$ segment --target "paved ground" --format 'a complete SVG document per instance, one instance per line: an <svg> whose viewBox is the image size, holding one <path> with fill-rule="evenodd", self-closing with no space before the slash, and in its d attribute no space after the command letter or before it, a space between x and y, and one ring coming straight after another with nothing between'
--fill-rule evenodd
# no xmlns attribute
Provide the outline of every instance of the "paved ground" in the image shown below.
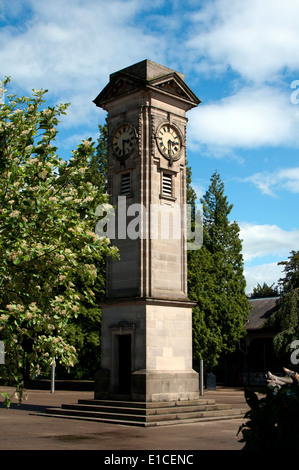
<svg viewBox="0 0 299 470"><path fill-rule="evenodd" d="M237 432L244 419L198 423L150 428L144 428L59 418L39 415L46 407L59 406L63 403L77 403L78 399L85 398L93 398L93 392L79 391L62 391L58 390L53 394L46 390L28 390L29 397L19 408L15 401L9 410L3 406L3 398L0 396L0 450L96 450L107 451L107 456L111 455L111 451L124 450L176 450L241 450L243 446L238 440ZM234 407L247 408L243 391L234 389L218 389L214 391L204 391L204 398L215 398L217 403L231 403ZM0 392L11 392L13 389L1 388Z"/></svg>

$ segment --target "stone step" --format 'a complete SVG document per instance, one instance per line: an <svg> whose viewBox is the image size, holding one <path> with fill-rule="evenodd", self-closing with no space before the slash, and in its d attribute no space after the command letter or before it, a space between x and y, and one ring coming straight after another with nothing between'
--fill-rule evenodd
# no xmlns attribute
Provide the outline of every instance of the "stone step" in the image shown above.
<svg viewBox="0 0 299 470"><path fill-rule="evenodd" d="M221 414L214 412L216 413L209 414L205 413L200 416L196 416L182 417L173 419L169 419L169 415L164 416L165 419L148 421L140 421L132 419L126 419L122 416L120 420L117 416L108 415L110 417L98 416L93 416L81 415L80 412L74 412L70 413L62 412L61 408L53 408L48 416L67 419L72 419L107 423L114 424L133 426L151 427L156 426L163 426L179 424L187 424L199 422L219 421L243 418L246 410L230 410L226 413Z"/></svg>
<svg viewBox="0 0 299 470"><path fill-rule="evenodd" d="M146 409L155 408L164 408L168 407L173 408L174 406L178 406L182 407L187 406L211 405L217 402L213 399L184 400L165 402L136 402L128 400L110 400L88 399L82 399L78 400L78 404L89 404L103 406L131 407L138 408Z"/></svg>
<svg viewBox="0 0 299 470"><path fill-rule="evenodd" d="M69 415L65 413L61 414L61 409L59 408L52 408L50 414L48 410L46 410L46 415L49 416L56 418L71 419L79 420L84 421L89 421L116 424L134 426L140 426L145 427L148 425L145 423L136 421L128 421L113 419L111 418L107 419L96 417L91 417L76 415Z"/></svg>
<svg viewBox="0 0 299 470"><path fill-rule="evenodd" d="M151 408L136 408L133 403L131 407L125 407L123 406L119 407L114 404L114 406L101 405L97 404L93 404L91 400L89 403L83 403L79 400L79 404L68 404L62 405L62 409L73 409L83 411L94 411L99 412L128 414L141 415L145 416L156 415L170 414L177 413L189 413L203 411L228 410L232 407L227 404L203 404L195 406L196 405L186 405L181 407L179 406Z"/></svg>
<svg viewBox="0 0 299 470"><path fill-rule="evenodd" d="M75 416L93 418L97 418L101 420L105 420L109 419L121 421L132 421L143 422L146 420L146 416L140 415L126 414L118 413L114 413L102 411L82 410L74 408L65 408L64 407L60 408L46 409L46 413L55 414L67 416Z"/></svg>
<svg viewBox="0 0 299 470"><path fill-rule="evenodd" d="M155 415L166 414L189 414L195 412L221 411L231 409L231 406L227 404L205 404L207 405L191 406L178 407L168 408L163 408L151 409L147 410L147 416L152 415L157 416Z"/></svg>
<svg viewBox="0 0 299 470"><path fill-rule="evenodd" d="M244 417L246 410L234 409L229 404L204 403L200 403L196 400L197 406L185 403L181 405L176 402L159 403L159 406L147 408L146 407L136 407L136 402L126 402L126 406L122 403L107 401L104 404L102 400L79 400L78 404L65 404L58 408L50 408L46 409L46 413L54 417L91 420L96 421L131 425L148 426L167 424L182 424L190 422L230 419L238 417ZM143 406L148 404L142 403ZM202 402L207 400L200 400Z"/></svg>

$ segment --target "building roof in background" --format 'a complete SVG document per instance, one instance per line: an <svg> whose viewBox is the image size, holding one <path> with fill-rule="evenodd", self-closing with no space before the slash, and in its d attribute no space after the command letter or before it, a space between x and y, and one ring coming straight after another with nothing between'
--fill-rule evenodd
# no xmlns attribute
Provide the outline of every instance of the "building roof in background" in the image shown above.
<svg viewBox="0 0 299 470"><path fill-rule="evenodd" d="M271 315L274 311L279 297L265 297L263 298L249 299L249 301L251 308L248 319L248 322L246 326L247 331L252 330L261 329L266 321Z"/></svg>

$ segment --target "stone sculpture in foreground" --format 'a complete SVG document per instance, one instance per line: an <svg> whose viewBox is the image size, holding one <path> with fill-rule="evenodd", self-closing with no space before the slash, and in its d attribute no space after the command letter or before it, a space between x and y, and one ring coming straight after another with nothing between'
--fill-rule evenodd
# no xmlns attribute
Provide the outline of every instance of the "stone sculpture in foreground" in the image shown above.
<svg viewBox="0 0 299 470"><path fill-rule="evenodd" d="M299 384L299 374L286 368L283 368L284 374L286 375L282 376L277 376L273 374L270 372L267 373L266 378L267 378L268 386L276 386L280 387L286 384L296 383Z"/></svg>

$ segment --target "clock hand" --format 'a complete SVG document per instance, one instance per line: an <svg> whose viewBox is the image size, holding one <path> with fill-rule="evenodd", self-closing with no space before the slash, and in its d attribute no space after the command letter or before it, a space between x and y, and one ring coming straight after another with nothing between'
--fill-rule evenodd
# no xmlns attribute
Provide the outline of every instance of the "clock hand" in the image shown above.
<svg viewBox="0 0 299 470"><path fill-rule="evenodd" d="M177 144L176 143L176 142L169 139L168 142L168 152L171 152L171 147Z"/></svg>
<svg viewBox="0 0 299 470"><path fill-rule="evenodd" d="M130 143L130 139L122 139L122 152L124 156L125 152L125 144L129 144Z"/></svg>
<svg viewBox="0 0 299 470"><path fill-rule="evenodd" d="M172 166L172 161L173 163L172 159L171 152L171 147L173 142L169 139L168 142L168 149L169 161L169 165Z"/></svg>
<svg viewBox="0 0 299 470"><path fill-rule="evenodd" d="M127 144L131 141L128 139L124 139L122 140L123 154L124 152L125 144Z"/></svg>

